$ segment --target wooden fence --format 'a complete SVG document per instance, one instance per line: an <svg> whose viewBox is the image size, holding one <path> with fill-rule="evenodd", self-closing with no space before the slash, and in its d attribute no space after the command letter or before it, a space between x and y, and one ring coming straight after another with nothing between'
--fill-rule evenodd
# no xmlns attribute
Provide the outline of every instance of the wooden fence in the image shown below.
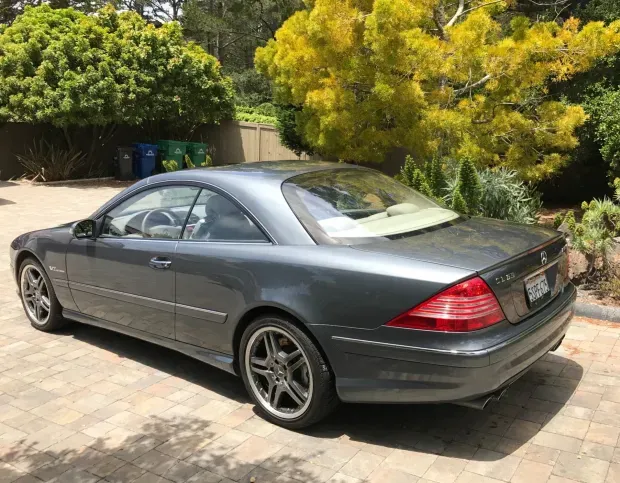
<svg viewBox="0 0 620 483"><path fill-rule="evenodd" d="M245 162L293 160L297 159L306 160L321 160L320 156L310 156L303 154L299 157L292 151L281 144L277 130L273 125L236 121L225 121L218 125L203 127L196 132L195 136L203 139L209 146L212 153L214 165Z"/></svg>
<svg viewBox="0 0 620 483"><path fill-rule="evenodd" d="M190 141L207 142L214 165L262 161L268 160L323 159L318 156L303 155L299 157L280 143L277 131L273 125L233 121L225 121L218 125L209 125L201 126L194 132ZM35 125L23 123L0 123L0 181L18 177L25 173L16 156L24 153L37 141L44 139L51 144L65 149L66 143L61 130L49 125ZM113 161L117 146L125 146L137 142L156 142L157 138L152 140L146 130L139 126L119 126L111 140L97 149L96 155L106 168L108 176L113 174ZM78 149L87 150L90 144L91 132L90 128L83 128L78 137Z"/></svg>

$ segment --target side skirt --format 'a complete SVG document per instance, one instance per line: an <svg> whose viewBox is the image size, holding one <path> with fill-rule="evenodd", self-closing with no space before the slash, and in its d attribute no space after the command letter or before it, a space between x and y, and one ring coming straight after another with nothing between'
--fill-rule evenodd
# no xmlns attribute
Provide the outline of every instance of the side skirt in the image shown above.
<svg viewBox="0 0 620 483"><path fill-rule="evenodd" d="M174 350L235 375L238 375L234 368L234 360L232 356L225 354L209 350L189 344L169 339L145 332L109 322L81 313L63 308L63 317L81 323L94 326L124 334L139 339Z"/></svg>

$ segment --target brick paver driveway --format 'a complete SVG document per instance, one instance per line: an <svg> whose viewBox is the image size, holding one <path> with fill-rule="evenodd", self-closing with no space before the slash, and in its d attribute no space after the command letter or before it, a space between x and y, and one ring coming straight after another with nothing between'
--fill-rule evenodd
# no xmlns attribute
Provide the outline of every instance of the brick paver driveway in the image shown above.
<svg viewBox="0 0 620 483"><path fill-rule="evenodd" d="M577 481L588 483L620 481L620 341L620 325L576 319L561 349L545 358L512 387L503 402L483 412L452 406L345 406L326 422L303 434L279 429L256 416L239 379L162 348L96 328L74 324L57 334L44 334L31 328L22 312L8 268L8 244L13 237L25 231L85 217L120 188L40 187L3 183L0 190L0 482L32 483L52 480L58 482L230 482L334 482L421 483L564 482Z"/></svg>

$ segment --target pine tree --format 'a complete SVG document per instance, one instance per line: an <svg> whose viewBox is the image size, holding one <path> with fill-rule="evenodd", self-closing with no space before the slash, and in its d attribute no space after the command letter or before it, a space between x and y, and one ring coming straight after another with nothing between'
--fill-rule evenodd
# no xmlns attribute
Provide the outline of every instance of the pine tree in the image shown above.
<svg viewBox="0 0 620 483"><path fill-rule="evenodd" d="M457 187L453 195L452 204L452 209L457 212L466 214L469 210L466 201Z"/></svg>
<svg viewBox="0 0 620 483"><path fill-rule="evenodd" d="M426 176L429 179L431 188L435 197L441 198L445 194L445 190L447 187L447 181L443 169L442 160L438 157L434 157L431 164L430 171L430 177Z"/></svg>
<svg viewBox="0 0 620 483"><path fill-rule="evenodd" d="M457 189L464 200L468 209L468 214L475 215L480 212L480 205L482 194L482 186L476 169L472 161L467 158L465 158L460 162Z"/></svg>

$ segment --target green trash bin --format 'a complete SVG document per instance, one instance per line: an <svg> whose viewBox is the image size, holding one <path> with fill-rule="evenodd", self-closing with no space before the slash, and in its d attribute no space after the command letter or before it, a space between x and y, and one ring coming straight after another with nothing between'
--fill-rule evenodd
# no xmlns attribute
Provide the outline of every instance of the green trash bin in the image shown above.
<svg viewBox="0 0 620 483"><path fill-rule="evenodd" d="M195 167L201 166L205 163L207 152L207 144L194 142L187 142L187 151L188 155Z"/></svg>
<svg viewBox="0 0 620 483"><path fill-rule="evenodd" d="M185 142L169 140L160 140L157 142L158 150L160 154L161 160L176 160L180 169L184 168L184 157L186 153L187 147L187 143Z"/></svg>

